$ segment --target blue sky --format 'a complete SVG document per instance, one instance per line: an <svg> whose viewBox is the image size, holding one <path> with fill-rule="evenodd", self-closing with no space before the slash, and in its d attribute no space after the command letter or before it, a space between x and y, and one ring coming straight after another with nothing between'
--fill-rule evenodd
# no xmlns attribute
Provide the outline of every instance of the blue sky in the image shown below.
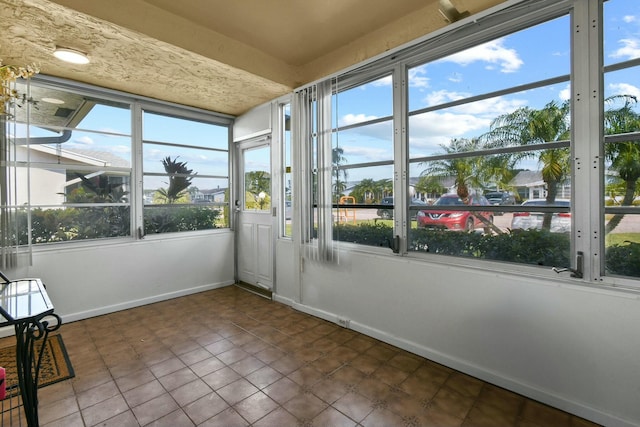
<svg viewBox="0 0 640 427"><path fill-rule="evenodd" d="M409 70L409 107L410 111L570 73L570 31L569 16L564 17L503 37ZM416 158L442 152L440 145L449 143L452 138L474 138L486 132L493 118L523 106L540 108L551 101L561 102L569 98L569 83L563 83L488 99L447 109L411 116L409 124L409 157ZM97 105L78 127L110 134L76 131L62 149L107 151L131 162L130 110ZM638 0L610 0L605 3L605 65L640 57L640 5ZM340 126L392 115L391 77L384 77L376 81L339 94L335 120ZM342 132L337 137L338 144L344 151L347 165L393 159L392 127L390 121ZM199 145L213 143L216 148L227 148L226 128L192 122L185 128L183 120L145 114L145 139ZM161 161L165 156L178 157L199 174L227 175L227 155L203 150L183 150L157 145L145 145L144 154L146 171L162 172ZM605 77L605 95L625 93L640 97L640 66L632 69L609 73ZM387 166L360 170L349 169L348 180L392 178L393 167ZM215 187L225 180L212 180L196 184L201 188ZM268 168L268 158L263 162L255 161L250 169ZM419 174L421 167L415 163L410 172L411 176ZM44 135L47 131L37 130L31 136ZM155 180L144 185L162 185ZM528 166L535 169L535 161Z"/></svg>
<svg viewBox="0 0 640 427"><path fill-rule="evenodd" d="M449 102L570 73L570 21L568 15L556 19L409 70L409 110L413 111ZM442 153L441 144L448 144L452 138L474 138L487 131L493 118L521 107L541 108L550 101L563 102L571 96L568 82L484 100L447 109L411 116L409 126L409 157L413 158ZM640 57L640 5L637 0L609 0L605 5L604 63L607 65ZM391 79L387 77L339 95L337 122L343 126L391 114ZM338 136L338 144L343 149L348 165L376 161L392 160L391 123L382 123L344 132ZM635 68L607 74L605 78L605 95L628 94L640 97L640 68ZM348 181L357 181L364 178L392 178L392 168L386 168L380 176L367 176L381 173L381 168L360 170L349 169ZM410 173L416 177L422 168L415 164ZM529 161L527 167L536 168L535 161Z"/></svg>

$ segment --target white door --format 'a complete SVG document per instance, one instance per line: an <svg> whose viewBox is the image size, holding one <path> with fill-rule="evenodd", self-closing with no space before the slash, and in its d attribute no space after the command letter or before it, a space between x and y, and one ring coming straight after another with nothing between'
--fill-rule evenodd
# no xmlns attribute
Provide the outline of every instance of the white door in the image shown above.
<svg viewBox="0 0 640 427"><path fill-rule="evenodd" d="M271 177L271 152L270 139L262 139L244 142L237 145L238 174L236 180L237 184L236 219L236 280L271 291L273 287L275 218L273 214L271 199L272 192Z"/></svg>

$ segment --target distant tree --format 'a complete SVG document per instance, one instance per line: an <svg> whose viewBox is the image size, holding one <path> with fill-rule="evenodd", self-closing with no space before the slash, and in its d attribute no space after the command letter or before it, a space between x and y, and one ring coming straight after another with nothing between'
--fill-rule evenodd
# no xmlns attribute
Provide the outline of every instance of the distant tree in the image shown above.
<svg viewBox="0 0 640 427"><path fill-rule="evenodd" d="M559 105L554 101L548 103L541 109L533 109L529 107L522 107L510 113L496 117L491 124L490 130L480 138L487 147L505 147L509 146L538 144L566 140L570 138L570 100ZM546 200L548 204L553 204L557 196L558 185L565 180L570 172L570 153L568 148L561 148L528 152L520 152L512 154L510 161L513 165L520 159L536 155L541 166L542 178L546 185L547 191ZM544 217L542 227L548 230L551 224L552 213L546 213Z"/></svg>
<svg viewBox="0 0 640 427"><path fill-rule="evenodd" d="M376 202L380 202L384 197L389 196L393 194L393 184L392 179L384 178L376 181L375 182L376 195L375 200Z"/></svg>
<svg viewBox="0 0 640 427"><path fill-rule="evenodd" d="M432 177L438 179L446 177L454 177L456 187L456 191L459 197L464 200L468 198L470 191L470 185L478 188L481 166L481 158L468 156L460 157L449 157L424 163L425 169L421 172L420 176L425 178ZM467 152L471 153L479 149L479 144L477 139L453 139L448 145L444 144L439 145L445 154L454 154Z"/></svg>
<svg viewBox="0 0 640 427"><path fill-rule="evenodd" d="M72 190L66 197L66 201L69 203L117 203L126 201L129 192L125 191L125 186L122 182L112 183L113 179L108 176L100 175L92 178L88 178L80 173L74 173L81 181L81 187Z"/></svg>
<svg viewBox="0 0 640 427"><path fill-rule="evenodd" d="M357 203L366 203L374 198L374 196L376 189L376 185L375 180L368 178L362 180L357 184L355 185L350 194L355 198Z"/></svg>
<svg viewBox="0 0 640 427"><path fill-rule="evenodd" d="M340 197L344 195L344 192L346 188L347 187L346 182L342 181L343 180L336 179L333 184L333 190L334 198L336 202L340 199Z"/></svg>
<svg viewBox="0 0 640 427"><path fill-rule="evenodd" d="M414 187L417 193L421 193L427 195L432 195L436 196L442 194L446 192L446 188L442 184L442 177L436 176L432 176L424 175L419 177L418 181Z"/></svg>
<svg viewBox="0 0 640 427"><path fill-rule="evenodd" d="M187 168L187 162L178 162L178 157L172 159L168 156L162 160L164 168L169 180L167 189L162 188L157 191L158 199L163 201L168 204L176 203L179 199L184 199L188 194L185 190L190 186L193 178L197 174L193 174L193 170Z"/></svg>
<svg viewBox="0 0 640 427"><path fill-rule="evenodd" d="M640 177L640 148L637 141L608 142L605 146L605 157L610 163L610 169L616 172L619 178L624 184L622 206L628 206L632 205L636 195L638 181ZM640 116L634 109L637 103L636 97L629 95L617 95L606 99L606 104L614 106L605 111L605 134L613 135L640 131ZM604 233L608 233L616 228L625 214L615 214L606 225Z"/></svg>

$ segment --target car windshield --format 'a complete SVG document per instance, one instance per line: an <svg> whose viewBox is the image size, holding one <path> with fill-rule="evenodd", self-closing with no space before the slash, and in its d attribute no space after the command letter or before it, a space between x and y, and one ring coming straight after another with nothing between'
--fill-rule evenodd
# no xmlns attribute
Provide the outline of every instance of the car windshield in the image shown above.
<svg viewBox="0 0 640 427"><path fill-rule="evenodd" d="M441 205L439 206L446 205L462 205L465 203L458 197L441 197L433 204L436 205Z"/></svg>

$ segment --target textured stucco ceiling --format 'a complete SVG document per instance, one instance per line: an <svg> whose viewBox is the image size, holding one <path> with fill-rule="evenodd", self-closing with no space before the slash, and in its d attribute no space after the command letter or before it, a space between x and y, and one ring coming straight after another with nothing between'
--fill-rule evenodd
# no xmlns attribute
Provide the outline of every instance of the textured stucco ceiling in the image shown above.
<svg viewBox="0 0 640 427"><path fill-rule="evenodd" d="M447 25L439 10L438 0L240 0L233 1L211 0L0 0L0 57L4 62L19 65L37 62L43 74L61 77L140 95L235 115L289 92L294 88L372 57ZM90 55L91 63L83 66L63 63L51 55L56 45L82 50ZM477 13L504 0L451 0L458 11Z"/></svg>

